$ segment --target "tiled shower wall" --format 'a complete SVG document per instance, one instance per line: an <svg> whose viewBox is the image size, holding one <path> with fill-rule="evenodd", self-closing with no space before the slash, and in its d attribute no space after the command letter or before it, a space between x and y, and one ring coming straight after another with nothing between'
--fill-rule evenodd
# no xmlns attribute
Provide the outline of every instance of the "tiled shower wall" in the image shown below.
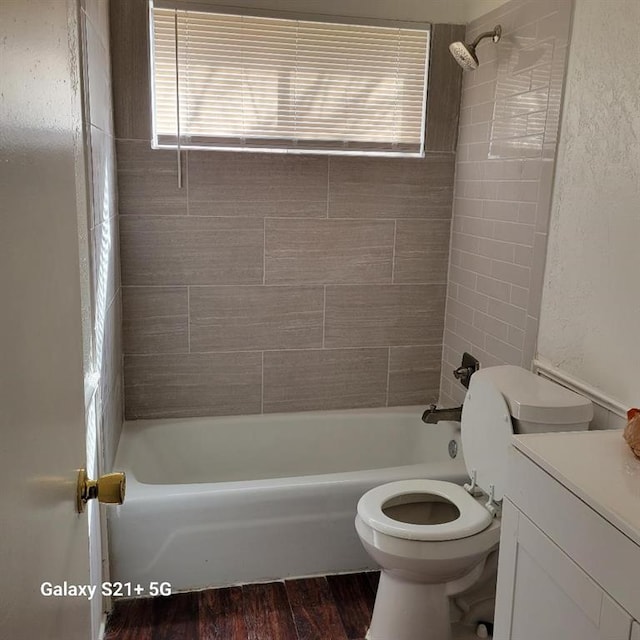
<svg viewBox="0 0 640 640"><path fill-rule="evenodd" d="M86 127L91 174L89 182L91 195L91 213L89 223L89 234L91 269L92 307L91 311L93 351L91 365L100 378L94 399L95 418L99 423L97 431L102 440L101 445L103 461L107 472L111 469L121 429L123 413L121 326L121 300L118 241L118 220L113 117L109 44L109 10L107 0L82 0L81 5L84 57L86 61L86 103L87 108Z"/></svg>
<svg viewBox="0 0 640 640"><path fill-rule="evenodd" d="M177 189L176 152L150 149L146 16L144 1L112 0L112 37L122 264L126 418L244 414L426 403L438 399L461 72L446 50L448 43L463 36L464 27L437 25L434 31L427 142L429 151L425 160L257 154L192 151L182 153L184 189Z"/></svg>
<svg viewBox="0 0 640 640"><path fill-rule="evenodd" d="M480 66L475 72L464 72L454 198L453 228L447 297L441 392L440 400L443 405L461 404L465 389L453 378L452 371L459 365L463 351L474 353L483 366L512 364L530 368L535 351L545 262L553 175L572 8L571 0L513 0L468 25L467 41L501 23L503 30L502 40L496 45L485 39L478 47Z"/></svg>

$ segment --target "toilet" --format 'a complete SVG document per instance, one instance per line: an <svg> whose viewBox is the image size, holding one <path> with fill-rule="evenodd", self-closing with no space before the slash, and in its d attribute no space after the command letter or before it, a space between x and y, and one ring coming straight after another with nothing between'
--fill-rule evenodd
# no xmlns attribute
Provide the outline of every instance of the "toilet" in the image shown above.
<svg viewBox="0 0 640 640"><path fill-rule="evenodd" d="M480 369L472 377L463 407L461 426L462 449L470 481L463 487L450 482L422 479L393 482L374 488L363 495L358 504L355 526L364 548L382 569L368 640L449 640L451 636L449 598L470 589L483 575L488 556L498 547L500 532L500 506L505 490L508 452L513 434L581 430L586 430L593 416L592 401L517 366L498 366Z"/></svg>

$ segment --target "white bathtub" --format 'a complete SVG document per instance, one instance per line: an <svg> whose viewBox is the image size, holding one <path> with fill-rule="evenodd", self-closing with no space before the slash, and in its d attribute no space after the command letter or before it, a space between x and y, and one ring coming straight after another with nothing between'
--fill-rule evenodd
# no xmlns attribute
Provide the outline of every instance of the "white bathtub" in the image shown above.
<svg viewBox="0 0 640 640"><path fill-rule="evenodd" d="M151 581L169 581L175 591L320 574L328 574L374 568L360 544L354 528L355 507L361 495L374 486L394 480L422 477L462 482L466 476L461 454L453 461L447 452L450 440L459 441L459 423L447 422L427 426L420 420L423 407L398 408L234 417L138 421L125 424L117 453L116 469L127 471L126 503L109 511L111 580L147 584Z"/></svg>

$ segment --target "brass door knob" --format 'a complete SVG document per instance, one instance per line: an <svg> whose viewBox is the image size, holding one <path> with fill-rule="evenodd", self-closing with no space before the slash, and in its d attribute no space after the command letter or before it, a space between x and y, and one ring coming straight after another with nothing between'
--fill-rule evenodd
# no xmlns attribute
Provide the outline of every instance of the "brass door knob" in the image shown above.
<svg viewBox="0 0 640 640"><path fill-rule="evenodd" d="M125 496L126 484L126 475L122 472L111 473L103 475L97 480L89 480L85 468L79 470L78 475L77 485L76 508L78 513L83 513L85 504L90 500L97 498L101 503L114 504L123 504Z"/></svg>

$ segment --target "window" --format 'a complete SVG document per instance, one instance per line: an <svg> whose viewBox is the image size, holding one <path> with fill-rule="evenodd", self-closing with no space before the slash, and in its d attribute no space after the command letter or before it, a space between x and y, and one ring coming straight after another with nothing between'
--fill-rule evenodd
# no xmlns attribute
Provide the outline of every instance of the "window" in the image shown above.
<svg viewBox="0 0 640 640"><path fill-rule="evenodd" d="M429 26L410 23L381 25L294 19L288 16L232 14L181 2L178 9L171 3L151 0L151 48L154 148L201 148L312 153L337 153L423 156L429 38Z"/></svg>

